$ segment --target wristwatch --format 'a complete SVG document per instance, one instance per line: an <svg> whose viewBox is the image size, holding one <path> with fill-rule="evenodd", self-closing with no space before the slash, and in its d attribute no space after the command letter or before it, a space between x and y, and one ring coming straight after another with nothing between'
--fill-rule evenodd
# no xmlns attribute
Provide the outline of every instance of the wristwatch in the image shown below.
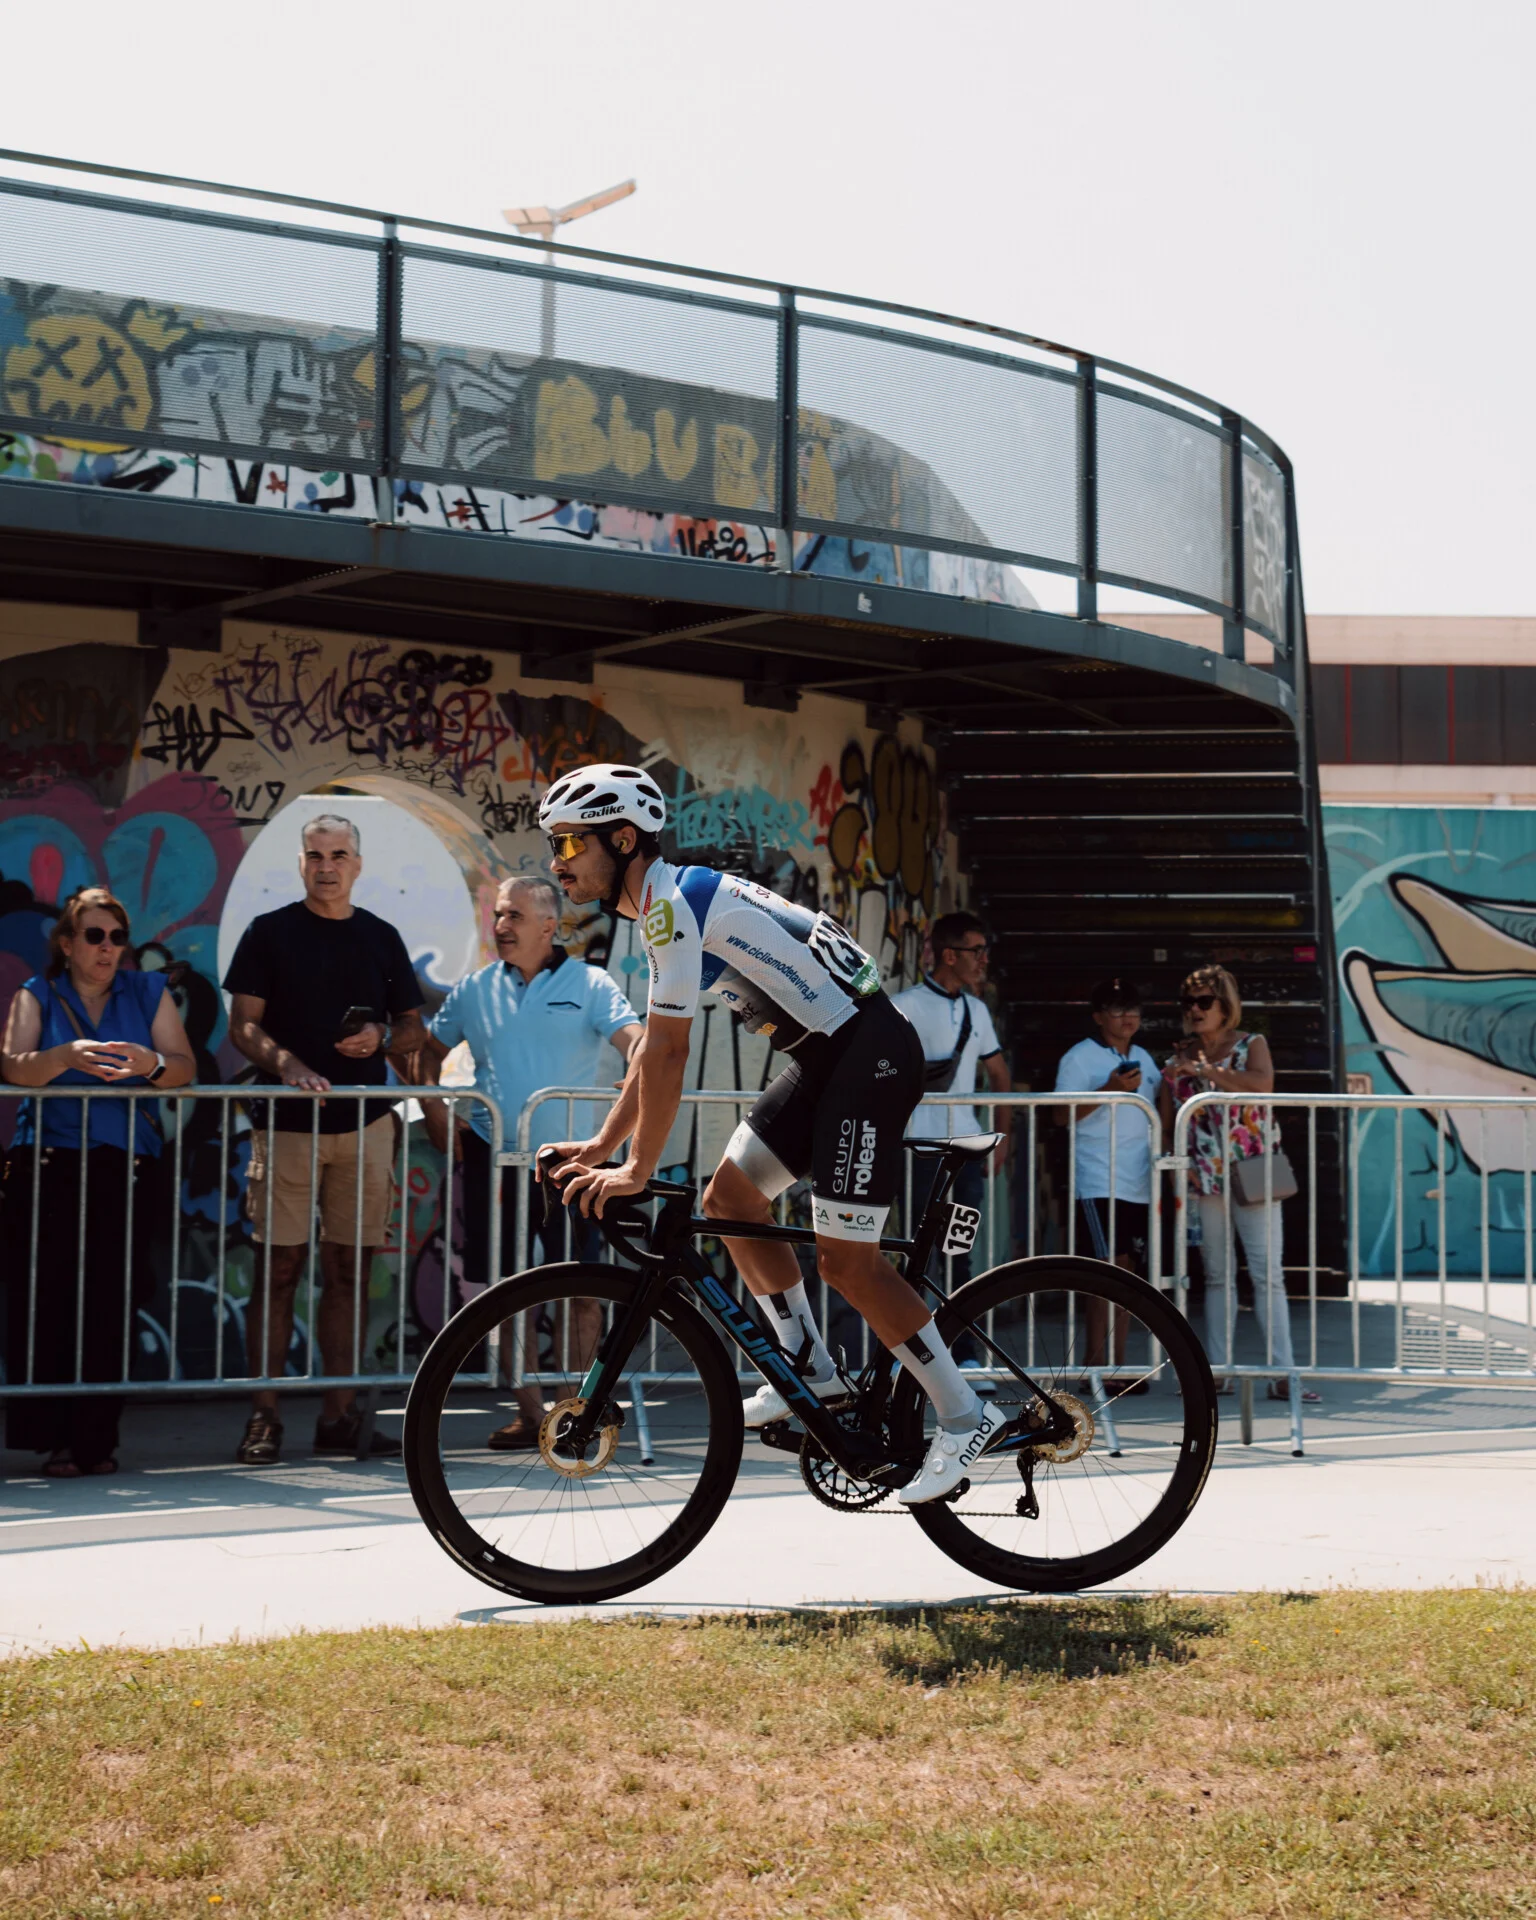
<svg viewBox="0 0 1536 1920"><path fill-rule="evenodd" d="M382 1038L377 1051L381 1054L387 1054L390 1050L392 1042L393 1032L392 1024L385 1022L383 1026Z"/></svg>
<svg viewBox="0 0 1536 1920"><path fill-rule="evenodd" d="M155 1050L156 1067L145 1077L150 1084L155 1084L159 1082L166 1070L167 1063L163 1054Z"/></svg>

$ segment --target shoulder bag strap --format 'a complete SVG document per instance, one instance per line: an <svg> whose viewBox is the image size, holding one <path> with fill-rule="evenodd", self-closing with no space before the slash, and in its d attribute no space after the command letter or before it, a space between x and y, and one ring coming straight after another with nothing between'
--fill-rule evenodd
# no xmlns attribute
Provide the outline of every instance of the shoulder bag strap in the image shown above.
<svg viewBox="0 0 1536 1920"><path fill-rule="evenodd" d="M87 1037L76 1014L51 981L49 985L50 993L59 1006L78 1038L83 1040Z"/></svg>

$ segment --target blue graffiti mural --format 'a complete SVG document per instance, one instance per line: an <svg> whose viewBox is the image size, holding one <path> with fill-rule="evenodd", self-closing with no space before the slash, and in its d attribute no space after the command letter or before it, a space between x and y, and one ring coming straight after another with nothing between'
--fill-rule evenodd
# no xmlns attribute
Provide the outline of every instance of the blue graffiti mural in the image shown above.
<svg viewBox="0 0 1536 1920"><path fill-rule="evenodd" d="M1486 1097L1536 1094L1536 838L1529 815L1513 810L1329 807L1324 818L1342 979L1346 1068L1378 1093ZM1439 1271L1442 1228L1448 1273L1480 1272L1482 1264L1481 1174L1489 1175L1489 1259L1495 1274L1524 1274L1526 1169L1536 1169L1536 1131L1519 1112L1450 1109L1443 1134L1425 1111L1407 1114L1403 1130L1404 1271L1419 1274ZM1395 1125L1381 1112L1362 1121L1358 1228L1362 1269L1375 1275L1395 1271Z"/></svg>

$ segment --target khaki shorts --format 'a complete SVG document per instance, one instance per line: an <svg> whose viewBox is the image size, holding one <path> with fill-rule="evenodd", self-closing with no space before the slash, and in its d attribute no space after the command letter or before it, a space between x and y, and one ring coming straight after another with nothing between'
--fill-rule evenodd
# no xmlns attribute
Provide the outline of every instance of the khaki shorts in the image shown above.
<svg viewBox="0 0 1536 1920"><path fill-rule="evenodd" d="M351 1245L357 1238L357 1130L353 1128L339 1133L281 1132L272 1134L271 1241L279 1247L307 1244L318 1197L322 1241ZM361 1245L376 1248L386 1241L392 1204L392 1164L395 1138L393 1117L387 1113L364 1128ZM267 1131L262 1126L254 1129L245 1206L259 1244L267 1235ZM318 1147L314 1173L319 1195L311 1192L311 1154Z"/></svg>

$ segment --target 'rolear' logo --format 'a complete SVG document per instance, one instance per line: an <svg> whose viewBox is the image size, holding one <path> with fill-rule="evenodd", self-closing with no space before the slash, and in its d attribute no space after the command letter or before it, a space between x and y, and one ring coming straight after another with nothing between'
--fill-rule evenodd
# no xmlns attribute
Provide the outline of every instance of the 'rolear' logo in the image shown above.
<svg viewBox="0 0 1536 1920"><path fill-rule="evenodd" d="M866 1193L871 1182L876 1148L877 1134L872 1122L864 1121L861 1125L859 1148L854 1163L854 1194L859 1195Z"/></svg>
<svg viewBox="0 0 1536 1920"><path fill-rule="evenodd" d="M878 1132L870 1121L845 1120L841 1123L833 1170L833 1191L840 1194L849 1191L849 1176L852 1175L852 1191L856 1196L865 1194L871 1184Z"/></svg>

